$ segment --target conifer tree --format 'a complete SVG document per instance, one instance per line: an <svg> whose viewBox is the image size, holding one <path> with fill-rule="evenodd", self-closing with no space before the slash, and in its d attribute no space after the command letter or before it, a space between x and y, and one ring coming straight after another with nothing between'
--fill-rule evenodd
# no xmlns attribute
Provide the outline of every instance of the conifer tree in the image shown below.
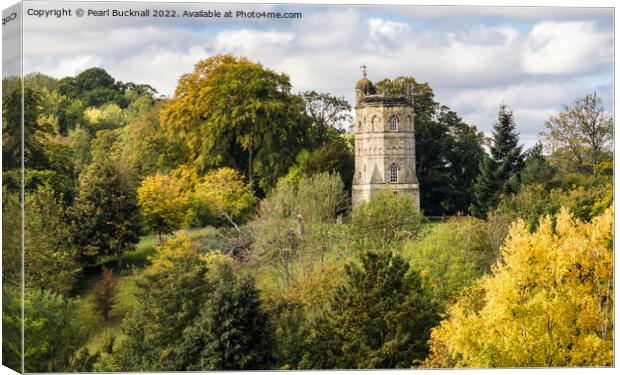
<svg viewBox="0 0 620 375"><path fill-rule="evenodd" d="M184 338L180 348L180 360L179 367L183 369L204 371L215 370L245 370L268 369L273 361L272 349L274 345L266 312L261 308L258 293L252 278L246 276L236 277L231 266L223 263L220 267L219 281L207 303L202 308L202 313L195 321L194 325L184 331Z"/></svg>
<svg viewBox="0 0 620 375"><path fill-rule="evenodd" d="M469 209L475 216L485 217L488 209L497 205L501 195L516 192L519 186L520 176L523 164L522 146L518 144L519 140L514 119L513 112L503 103L498 114L498 119L493 128L493 143L490 149L490 155L486 156L482 164L481 171L474 187L474 201Z"/></svg>
<svg viewBox="0 0 620 375"><path fill-rule="evenodd" d="M436 311L428 294L421 288L421 280L417 272L409 270L409 265L403 258L388 251L365 252L360 259L361 267L352 264L346 266L347 282L335 291L330 309L326 315L318 320L314 330L309 338L308 352L299 367L306 368L353 369L372 368L410 368L416 360L422 360L426 355L430 330L436 321Z"/></svg>

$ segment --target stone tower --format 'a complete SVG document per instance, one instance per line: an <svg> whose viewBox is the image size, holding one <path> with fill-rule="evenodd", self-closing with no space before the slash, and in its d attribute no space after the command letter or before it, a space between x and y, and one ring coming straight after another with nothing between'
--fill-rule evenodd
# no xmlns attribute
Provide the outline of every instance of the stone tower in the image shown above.
<svg viewBox="0 0 620 375"><path fill-rule="evenodd" d="M355 174L353 179L352 200L354 206L370 199L372 195L380 191L385 191L392 194L411 194L414 198L415 205L419 209L419 183L416 175L415 160L414 112L413 97L404 95L392 95L388 93L377 94L372 82L366 78L365 66L363 66L363 78L356 83L356 98L354 128L355 136Z"/></svg>

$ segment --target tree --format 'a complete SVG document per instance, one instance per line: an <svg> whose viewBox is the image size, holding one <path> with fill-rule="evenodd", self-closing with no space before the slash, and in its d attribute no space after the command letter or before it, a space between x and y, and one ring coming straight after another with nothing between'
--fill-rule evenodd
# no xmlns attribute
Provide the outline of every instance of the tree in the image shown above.
<svg viewBox="0 0 620 375"><path fill-rule="evenodd" d="M299 170L302 175L309 176L323 172L334 173L338 173L341 177L344 184L348 191L351 191L352 181L355 167L353 151L348 146L346 140L341 137L338 137L320 147L308 153L306 157L302 160Z"/></svg>
<svg viewBox="0 0 620 375"><path fill-rule="evenodd" d="M410 368L415 361L425 358L427 351L427 341L436 317L430 298L421 288L421 281L417 272L409 272L409 267L402 257L386 251L380 252L366 252L361 256L360 265L352 264L345 266L346 280L334 293L330 308L325 317L316 323L315 331L310 337L311 349L301 365L306 368L355 369L384 368Z"/></svg>
<svg viewBox="0 0 620 375"><path fill-rule="evenodd" d="M174 230L179 229L184 220L188 201L187 198L187 187L183 186L178 178L170 175L157 174L150 176L143 180L137 192L138 205L142 219L142 222L146 230L153 231L158 234L160 245L162 242L162 233L170 233Z"/></svg>
<svg viewBox="0 0 620 375"><path fill-rule="evenodd" d="M188 152L182 143L174 135L169 137L160 121L160 112L165 103L161 101L147 110L142 109L132 114L133 102L126 111L130 119L119 138L120 154L136 171L139 177L142 178L153 175L159 172L167 172L178 166Z"/></svg>
<svg viewBox="0 0 620 375"><path fill-rule="evenodd" d="M85 332L80 323L76 301L70 298L57 295L52 292L26 288L24 299L24 318L23 322L24 336L24 371L29 372L67 372L73 355L79 350L86 341L87 337Z"/></svg>
<svg viewBox="0 0 620 375"><path fill-rule="evenodd" d="M111 75L101 68L90 68L73 77L66 77L60 80L57 88L60 94L74 99L78 99L83 103L85 107L98 107L110 103L115 103L124 107L123 94L118 84Z"/></svg>
<svg viewBox="0 0 620 375"><path fill-rule="evenodd" d="M415 236L420 228L422 216L414 204L413 196L407 195L393 195L386 192L375 195L368 201L354 208L351 215L351 222L350 226L352 239L355 247L359 249L389 249L401 241Z"/></svg>
<svg viewBox="0 0 620 375"><path fill-rule="evenodd" d="M337 174L322 173L309 177L302 177L297 186L282 178L280 182L260 204L258 216L250 225L255 235L254 251L252 256L255 260L273 265L282 271L283 279L286 286L293 280L292 264L298 259L302 252L311 255L320 254L321 260L328 248L329 238L326 224L333 224L339 211L347 205L348 198L341 180Z"/></svg>
<svg viewBox="0 0 620 375"><path fill-rule="evenodd" d="M553 151L555 157L570 169L575 169L579 171L590 171L593 175L597 175L600 164L606 160L611 159L611 149L613 141L613 117L611 113L605 111L600 98L594 91L592 94L588 94L583 98L576 99L570 106L564 106L564 111L556 116L551 116L545 124L548 132L543 134L547 142L547 146Z"/></svg>
<svg viewBox="0 0 620 375"><path fill-rule="evenodd" d="M524 166L521 178L523 185L528 185L537 183L541 184L545 184L553 180L556 170L543 155L543 144L538 143L524 153Z"/></svg>
<svg viewBox="0 0 620 375"><path fill-rule="evenodd" d="M24 166L27 170L44 170L48 168L49 164L43 144L46 137L52 133L52 128L38 122L38 110L42 101L41 94L27 85L24 86L23 95L24 110L23 115L23 129L22 125L22 95L21 86L10 84L6 79L2 81L8 86L3 91L3 101L2 108L3 112L2 131L2 159L4 175L3 182L6 188L18 190L20 185L20 177L13 174L21 168L22 150ZM22 128L23 132L23 151L22 148ZM29 185L28 191L35 187Z"/></svg>
<svg viewBox="0 0 620 375"><path fill-rule="evenodd" d="M240 220L245 220L251 212L254 204L256 200L250 187L243 180L243 176L238 172L231 168L221 168L207 174L195 187L193 198L194 201L204 205L216 215L222 218L232 225L239 234L240 229L238 224Z"/></svg>
<svg viewBox="0 0 620 375"><path fill-rule="evenodd" d="M475 216L485 217L488 209L496 206L501 195L517 192L520 182L520 176L523 166L522 146L520 146L512 111L505 104L501 104L498 116L498 120L493 127L493 143L490 148L490 156L485 156L480 175L474 187L474 201L470 209Z"/></svg>
<svg viewBox="0 0 620 375"><path fill-rule="evenodd" d="M219 266L217 282L210 298L204 304L200 315L189 328L183 332L183 341L180 345L180 369L204 371L223 370L245 370L268 369L273 362L273 339L268 317L260 304L258 292L254 285L253 279L247 276L237 277L229 264L225 263Z"/></svg>
<svg viewBox="0 0 620 375"><path fill-rule="evenodd" d="M275 185L278 178L286 173L294 161L294 156L303 148L309 123L304 113L304 106L300 97L290 94L291 87L288 76L276 73L244 58L236 58L230 55L218 55L197 63L194 72L181 76L174 96L162 110L162 120L168 132L178 137L188 146L187 163L191 163L200 174L213 167L230 167L244 172L252 187L256 178L261 189L266 190Z"/></svg>
<svg viewBox="0 0 620 375"><path fill-rule="evenodd" d="M420 186L420 200L422 210L429 215L455 214L459 212L466 212L469 208L475 182L480 172L480 166L484 153L482 148L483 136L475 127L467 124L451 109L435 101L433 90L427 83L419 83L412 77L398 77L392 80L384 79L376 84L377 90L393 94L412 95L414 99L416 154L416 171Z"/></svg>
<svg viewBox="0 0 620 375"><path fill-rule="evenodd" d="M52 127L55 133L66 136L68 131L85 122L84 115L84 108L81 102L77 99L70 99L65 96L60 94L56 91L50 91L44 88L41 92L41 99L42 107L40 110L40 114L38 119L39 123L44 123Z"/></svg>
<svg viewBox="0 0 620 375"><path fill-rule="evenodd" d="M70 228L66 220L65 210L49 189L40 188L35 192L27 195L24 210L25 227L24 234L25 283L28 288L49 290L58 295L66 295L73 289L80 270L78 259L78 250L72 242Z"/></svg>
<svg viewBox="0 0 620 375"><path fill-rule="evenodd" d="M305 111L312 121L312 125L310 129L310 143L312 148L320 147L333 139L338 138L339 134L352 122L351 109L351 105L346 101L344 97L336 97L326 93L318 93L314 91L305 91L300 95L305 104Z"/></svg>
<svg viewBox="0 0 620 375"><path fill-rule="evenodd" d="M81 251L80 255L84 263L92 262L97 257L105 255L113 255L118 257L118 268L122 266L122 255L133 247L139 240L140 224L135 188L132 173L122 162L118 162L106 157L102 157L95 160L80 178L78 195L71 209L72 225L75 241Z"/></svg>
<svg viewBox="0 0 620 375"><path fill-rule="evenodd" d="M95 287L95 290L93 304L95 311L101 314L106 322L109 318L110 313L116 302L116 296L115 298L116 290L117 280L112 271L114 270L103 267L102 272L102 278Z"/></svg>
<svg viewBox="0 0 620 375"><path fill-rule="evenodd" d="M492 265L496 260L496 254L488 236L486 223L479 219L468 217L456 217L447 222L438 224L417 241L407 242L404 247L403 256L410 261L410 267L423 276L424 288L431 291L435 302L442 313L447 304L463 289L471 285L480 277L490 271Z"/></svg>
<svg viewBox="0 0 620 375"><path fill-rule="evenodd" d="M119 339L115 353L115 358L121 371L168 371L179 370L178 359L180 346L184 339L182 333L200 315L201 307L208 300L210 292L213 288L213 283L207 279L208 266L204 255L196 245L190 241L184 232L167 241L136 281L138 305L129 315L122 325L123 334Z"/></svg>
<svg viewBox="0 0 620 375"><path fill-rule="evenodd" d="M493 266L493 273L480 279L473 288L448 309L447 317L433 331L431 343L432 353L426 365L440 367L451 364L457 367L493 367L610 366L613 362L613 208L609 208L605 213L593 219L590 224L574 219L565 208L554 219L549 216L544 218L536 231L532 232L522 220L512 226L509 236L502 249L502 262Z"/></svg>

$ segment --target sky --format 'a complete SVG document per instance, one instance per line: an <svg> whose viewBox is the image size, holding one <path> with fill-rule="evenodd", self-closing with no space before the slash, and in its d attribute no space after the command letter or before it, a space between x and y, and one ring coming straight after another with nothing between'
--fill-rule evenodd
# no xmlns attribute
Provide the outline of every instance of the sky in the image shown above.
<svg viewBox="0 0 620 375"><path fill-rule="evenodd" d="M230 53L259 62L268 68L289 75L295 92L314 90L344 97L353 105L355 83L362 75L360 64L367 64L368 78L373 81L405 75L415 77L418 82L426 82L433 88L437 100L455 111L468 123L490 135L500 104L506 103L513 111L522 142L527 148L536 142L546 120L576 99L594 91L600 95L606 108L613 108L614 29L612 8L510 7L302 5L195 4L89 3L81 5L85 9L174 9L181 14L185 10L259 10L303 13L303 18L290 20L163 18L79 17L48 18L31 16L24 17L24 71L44 73L58 78L76 74L90 67L102 67L118 80L150 84L165 96L172 96L180 74L191 72L197 61L219 53ZM47 3L27 2L24 9L77 8L75 3Z"/></svg>

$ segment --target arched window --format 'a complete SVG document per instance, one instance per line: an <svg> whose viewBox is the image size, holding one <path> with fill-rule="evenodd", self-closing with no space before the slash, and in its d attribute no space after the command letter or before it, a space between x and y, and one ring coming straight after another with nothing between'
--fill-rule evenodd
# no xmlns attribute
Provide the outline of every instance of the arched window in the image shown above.
<svg viewBox="0 0 620 375"><path fill-rule="evenodd" d="M362 122L360 121L358 121L358 131L362 131Z"/></svg>
<svg viewBox="0 0 620 375"><path fill-rule="evenodd" d="M390 174L389 179L390 183L398 183L398 174L399 168L397 164L396 163L392 163L390 166L389 171L390 169Z"/></svg>
<svg viewBox="0 0 620 375"><path fill-rule="evenodd" d="M399 121L397 116L392 116L390 119L390 123L389 127L390 131L398 131L398 123Z"/></svg>

